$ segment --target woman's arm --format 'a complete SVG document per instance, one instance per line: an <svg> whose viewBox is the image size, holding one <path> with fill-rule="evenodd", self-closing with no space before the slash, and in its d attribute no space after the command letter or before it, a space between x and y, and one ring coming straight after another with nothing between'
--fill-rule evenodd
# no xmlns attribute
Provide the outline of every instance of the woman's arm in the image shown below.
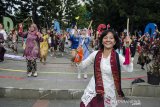
<svg viewBox="0 0 160 107"><path fill-rule="evenodd" d="M123 56L119 54L120 65L121 67L121 71L132 72L133 72L133 62L131 58L130 56L130 60L131 60L129 65L125 65L123 64L125 60L125 56L124 58Z"/></svg>
<svg viewBox="0 0 160 107"><path fill-rule="evenodd" d="M42 34L39 32L36 33L36 34L38 38L37 38L39 42L43 42Z"/></svg>
<svg viewBox="0 0 160 107"><path fill-rule="evenodd" d="M27 38L28 34L28 32L19 32L18 34L20 37Z"/></svg>
<svg viewBox="0 0 160 107"><path fill-rule="evenodd" d="M86 59L79 64L78 66L82 69L87 67L94 62L95 57L98 51L95 51L91 53L87 58L88 59Z"/></svg>
<svg viewBox="0 0 160 107"><path fill-rule="evenodd" d="M145 35L142 36L142 37L137 40L140 41L144 38Z"/></svg>

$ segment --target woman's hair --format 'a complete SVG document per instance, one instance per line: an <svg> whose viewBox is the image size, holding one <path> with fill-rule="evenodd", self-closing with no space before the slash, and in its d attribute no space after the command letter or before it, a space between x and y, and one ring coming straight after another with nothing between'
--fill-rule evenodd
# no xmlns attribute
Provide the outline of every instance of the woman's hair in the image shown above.
<svg viewBox="0 0 160 107"><path fill-rule="evenodd" d="M112 33L116 43L113 47L115 50L120 47L120 41L118 36L115 31L108 29L110 30L103 31L100 37L99 46L100 49L104 50L104 45L102 43L103 39L109 32Z"/></svg>

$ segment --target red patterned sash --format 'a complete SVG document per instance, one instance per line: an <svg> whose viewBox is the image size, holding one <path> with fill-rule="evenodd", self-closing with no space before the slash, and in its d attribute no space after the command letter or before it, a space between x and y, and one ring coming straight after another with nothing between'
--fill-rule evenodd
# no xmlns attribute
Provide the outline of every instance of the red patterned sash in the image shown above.
<svg viewBox="0 0 160 107"><path fill-rule="evenodd" d="M118 53L116 53L114 49L113 49L111 53L111 60L110 58L111 68L112 72L115 86L118 94L120 97L124 97L123 90L122 92L121 85L121 72L120 68L119 57ZM94 65L94 70L95 80L96 88L95 86L97 94L99 94L103 96L104 96L104 89L102 77L101 73L100 64L102 56L102 52L103 52L102 50L98 51L97 56L96 54Z"/></svg>

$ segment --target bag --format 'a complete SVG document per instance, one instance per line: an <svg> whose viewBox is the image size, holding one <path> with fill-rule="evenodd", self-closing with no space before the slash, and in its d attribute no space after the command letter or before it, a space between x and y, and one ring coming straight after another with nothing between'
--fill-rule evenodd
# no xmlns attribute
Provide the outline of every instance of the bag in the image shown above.
<svg viewBox="0 0 160 107"><path fill-rule="evenodd" d="M143 79L139 78L135 79L133 82L132 80L132 84L145 82Z"/></svg>

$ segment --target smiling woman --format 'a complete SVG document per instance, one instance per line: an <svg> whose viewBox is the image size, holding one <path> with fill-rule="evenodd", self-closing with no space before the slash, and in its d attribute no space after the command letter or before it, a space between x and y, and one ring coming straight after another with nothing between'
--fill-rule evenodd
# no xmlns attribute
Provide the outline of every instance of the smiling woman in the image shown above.
<svg viewBox="0 0 160 107"><path fill-rule="evenodd" d="M108 42L112 43L113 46L110 48L114 48L115 50L119 47L120 43L118 36L119 35L115 34L117 33L111 30L106 30L108 31L104 31L101 35L100 41L99 45L101 50L102 49L103 51L104 47L104 41L105 43Z"/></svg>
<svg viewBox="0 0 160 107"><path fill-rule="evenodd" d="M83 95L81 99L82 101L80 105L80 107L116 107L117 105L116 94L115 89L117 90L118 96L124 98L124 95L121 88L121 69L130 72L133 70L133 65L132 61L129 65L124 65L123 63L125 60L125 58L117 53L115 50L116 49L119 47L119 41L118 37L115 32L111 30L108 30L103 32L100 38L100 50L94 52L86 59L79 64L80 69L81 68L84 68L88 66L92 63L94 63L94 75L91 79L86 89L85 90Z"/></svg>

